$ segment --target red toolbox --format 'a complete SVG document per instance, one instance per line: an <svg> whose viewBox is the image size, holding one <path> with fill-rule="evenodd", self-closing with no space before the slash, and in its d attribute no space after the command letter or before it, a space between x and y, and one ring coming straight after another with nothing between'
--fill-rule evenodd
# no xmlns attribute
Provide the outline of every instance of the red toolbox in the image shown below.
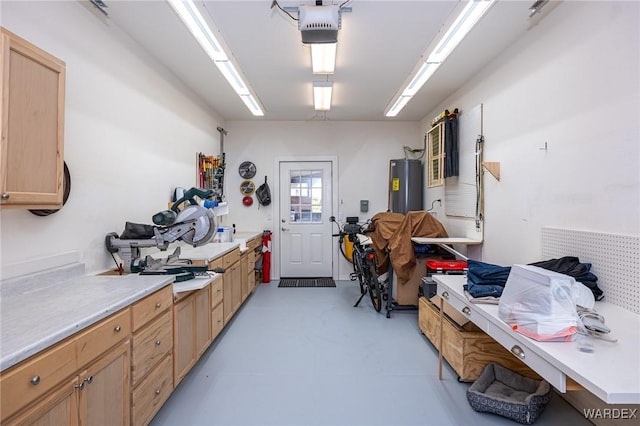
<svg viewBox="0 0 640 426"><path fill-rule="evenodd" d="M430 299L436 294L436 283L433 281L432 274L464 274L468 267L466 261L458 260L443 260L439 259L425 260L426 268L426 276L422 278L422 283L418 293Z"/></svg>
<svg viewBox="0 0 640 426"><path fill-rule="evenodd" d="M462 274L467 268L467 262L463 260L425 260L427 276L435 273L446 274Z"/></svg>

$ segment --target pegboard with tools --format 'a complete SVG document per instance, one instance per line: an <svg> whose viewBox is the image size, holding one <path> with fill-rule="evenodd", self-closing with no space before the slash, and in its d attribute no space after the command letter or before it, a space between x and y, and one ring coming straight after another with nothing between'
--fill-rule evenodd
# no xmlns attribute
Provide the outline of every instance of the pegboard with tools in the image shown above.
<svg viewBox="0 0 640 426"><path fill-rule="evenodd" d="M214 199L220 202L224 201L224 192L223 187L225 163L224 158L224 154L221 156L207 155L200 152L197 155L197 176L198 186L203 189L208 189L213 190Z"/></svg>

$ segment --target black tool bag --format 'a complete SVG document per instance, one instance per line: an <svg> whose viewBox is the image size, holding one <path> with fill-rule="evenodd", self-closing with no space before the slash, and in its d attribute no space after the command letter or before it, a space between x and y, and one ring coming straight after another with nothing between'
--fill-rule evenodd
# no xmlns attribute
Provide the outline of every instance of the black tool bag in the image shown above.
<svg viewBox="0 0 640 426"><path fill-rule="evenodd" d="M265 182L258 187L256 191L256 197L260 205L265 206L270 205L271 201L271 196L270 189L267 183L267 176L265 176Z"/></svg>

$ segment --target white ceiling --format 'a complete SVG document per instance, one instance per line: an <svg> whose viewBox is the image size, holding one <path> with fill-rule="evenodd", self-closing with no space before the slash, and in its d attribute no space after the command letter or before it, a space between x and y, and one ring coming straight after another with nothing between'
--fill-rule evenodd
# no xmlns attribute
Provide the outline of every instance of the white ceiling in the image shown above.
<svg viewBox="0 0 640 426"><path fill-rule="evenodd" d="M204 0L204 5L239 67L264 107L265 117L253 117L166 2L158 0L146 1L106 1L111 23L120 27L226 120L302 120L325 119L339 121L420 120L504 49L520 37L530 26L528 9L533 1L497 1L479 23L395 119L384 118L385 109L458 5L459 1L447 0L438 1L424 0L403 1L355 0L348 3L353 11L342 14L342 28L339 32L336 73L328 78L335 83L331 110L325 114L315 113L312 103L312 82L324 80L326 76L314 76L311 71L310 48L301 43L297 23L276 7L270 8L272 0ZM278 3L283 7L293 7L316 2L283 0Z"/></svg>

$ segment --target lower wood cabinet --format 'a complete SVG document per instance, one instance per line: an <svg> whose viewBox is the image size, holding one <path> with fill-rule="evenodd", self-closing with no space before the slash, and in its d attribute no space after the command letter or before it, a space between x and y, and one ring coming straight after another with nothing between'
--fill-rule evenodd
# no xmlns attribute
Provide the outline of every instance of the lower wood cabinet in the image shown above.
<svg viewBox="0 0 640 426"><path fill-rule="evenodd" d="M2 424L8 425L130 425L129 380L130 341L126 340L108 352L50 393L17 416Z"/></svg>
<svg viewBox="0 0 640 426"><path fill-rule="evenodd" d="M131 423L136 426L148 424L173 391L173 295L172 286L167 286L133 305L132 310L133 337L131 371Z"/></svg>
<svg viewBox="0 0 640 426"><path fill-rule="evenodd" d="M210 284L211 291L211 342L215 339L222 330L224 326L224 318L223 295L223 285L224 281L222 277L220 277Z"/></svg>
<svg viewBox="0 0 640 426"><path fill-rule="evenodd" d="M132 404L131 411L132 425L136 426L148 424L169 397L173 391L173 359L171 354L167 354L160 362L144 381L132 391Z"/></svg>
<svg viewBox="0 0 640 426"><path fill-rule="evenodd" d="M208 347L211 342L211 328L210 285L202 289L180 296L176 301L174 305L174 388L193 366L200 356Z"/></svg>

